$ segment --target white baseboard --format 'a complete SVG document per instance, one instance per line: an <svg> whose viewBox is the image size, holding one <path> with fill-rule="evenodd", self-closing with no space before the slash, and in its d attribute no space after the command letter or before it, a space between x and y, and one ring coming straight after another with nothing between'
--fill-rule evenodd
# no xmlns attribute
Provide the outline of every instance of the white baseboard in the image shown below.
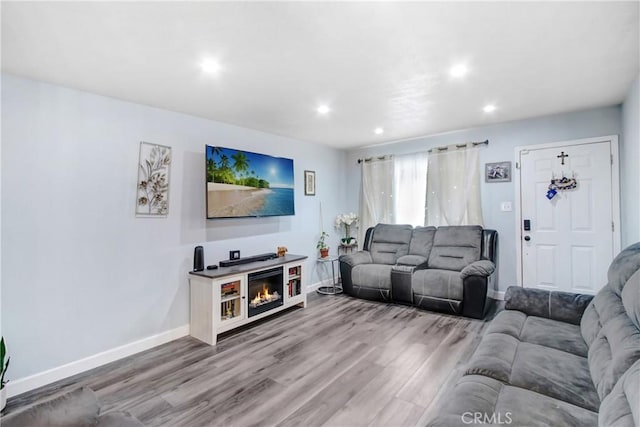
<svg viewBox="0 0 640 427"><path fill-rule="evenodd" d="M493 299L496 300L504 300L505 292L506 291L502 291L488 290L488 296Z"/></svg>
<svg viewBox="0 0 640 427"><path fill-rule="evenodd" d="M307 294L311 293L316 292L319 287L322 286L326 286L331 285L331 279L324 279L320 281L319 281L307 286L306 288L306 292Z"/></svg>
<svg viewBox="0 0 640 427"><path fill-rule="evenodd" d="M190 331L189 324L167 331L127 344L57 367L35 374L8 382L6 386L7 390L7 396L12 397L48 384L86 371L112 362L166 343L185 336L189 335Z"/></svg>

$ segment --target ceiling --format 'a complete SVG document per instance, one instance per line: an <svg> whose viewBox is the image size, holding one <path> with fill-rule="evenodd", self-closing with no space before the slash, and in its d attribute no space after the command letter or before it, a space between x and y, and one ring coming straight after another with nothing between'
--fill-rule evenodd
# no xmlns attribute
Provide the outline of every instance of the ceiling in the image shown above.
<svg viewBox="0 0 640 427"><path fill-rule="evenodd" d="M355 2L10 2L2 1L2 68L5 72L125 100L340 148L351 148L494 123L621 103L639 71L639 2L486 2L435 2L431 3ZM200 68L207 57L218 62L221 70L211 75ZM456 64L465 64L469 72L462 78L453 78L448 71ZM323 116L315 110L323 104L332 110ZM483 113L483 107L491 102L497 109L491 113ZM374 134L376 127L384 128L384 134Z"/></svg>

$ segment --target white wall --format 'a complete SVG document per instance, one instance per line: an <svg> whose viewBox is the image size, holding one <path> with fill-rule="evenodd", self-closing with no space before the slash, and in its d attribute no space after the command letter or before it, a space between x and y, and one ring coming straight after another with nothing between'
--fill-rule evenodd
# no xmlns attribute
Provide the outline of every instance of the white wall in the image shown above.
<svg viewBox="0 0 640 427"><path fill-rule="evenodd" d="M633 243L640 241L640 106L640 77L638 77L630 88L622 107L623 135L620 148L621 162L621 217L623 233L621 239L623 248Z"/></svg>
<svg viewBox="0 0 640 427"><path fill-rule="evenodd" d="M187 272L192 268L193 247L203 244L207 265L228 258L228 250L240 249L243 256L275 251L278 245L288 246L290 253L308 255L307 283L317 282L315 245L320 232L319 203L323 204L325 227L332 236L331 244L336 247L338 237L331 227L336 214L344 211L345 153L336 149L104 97L3 74L2 85L2 331L9 344L12 358L8 379L20 378L188 324L189 305ZM296 183L296 216L285 217L205 220L204 171L204 144L225 146L294 159ZM170 145L173 149L169 216L165 220L134 217L139 141ZM317 197L303 196L303 170L316 170Z"/></svg>
<svg viewBox="0 0 640 427"><path fill-rule="evenodd" d="M424 137L361 149L351 150L347 155L348 185L348 193L355 195L360 192L360 169L356 164L357 159L374 155L391 154L401 154L424 151L432 147L472 141L489 140L489 145L481 150L480 160L482 172L486 162L511 161L515 168L515 158L514 147L520 146L608 135L616 135L621 133L621 106L609 107L498 124ZM484 223L485 228L496 229L499 234L499 281L497 290L504 291L507 287L516 283L516 266L515 209L511 212L502 212L499 205L503 201L515 202L515 189L514 182L485 184L483 178L481 188ZM358 208L358 198L348 198L350 204L347 209L354 210Z"/></svg>

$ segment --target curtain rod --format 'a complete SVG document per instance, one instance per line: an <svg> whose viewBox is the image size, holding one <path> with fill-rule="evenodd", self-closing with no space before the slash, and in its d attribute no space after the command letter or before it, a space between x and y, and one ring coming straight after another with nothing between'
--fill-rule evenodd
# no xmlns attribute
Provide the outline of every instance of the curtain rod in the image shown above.
<svg viewBox="0 0 640 427"><path fill-rule="evenodd" d="M382 160L389 159L393 157L393 155L384 155L378 156L357 159L357 163L360 164L363 162L367 162L377 160ZM449 149L449 146L442 147L437 147L427 150L426 152L430 153L436 150L439 152L445 151ZM484 145L488 145L489 143L488 139L483 141L471 142L472 146ZM466 147L468 143L462 144L455 144L455 147L460 148ZM417 154L424 153L425 151L409 153L407 154Z"/></svg>

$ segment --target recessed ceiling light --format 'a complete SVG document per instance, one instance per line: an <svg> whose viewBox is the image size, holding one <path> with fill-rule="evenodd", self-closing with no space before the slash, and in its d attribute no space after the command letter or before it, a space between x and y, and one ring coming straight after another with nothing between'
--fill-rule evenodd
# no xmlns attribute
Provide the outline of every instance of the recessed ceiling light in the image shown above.
<svg viewBox="0 0 640 427"><path fill-rule="evenodd" d="M465 75L468 71L467 67L463 64L458 64L450 69L450 75L454 77L461 77Z"/></svg>
<svg viewBox="0 0 640 427"><path fill-rule="evenodd" d="M490 113L494 111L495 111L496 108L495 105L491 104L489 104L483 107L483 111L486 113Z"/></svg>
<svg viewBox="0 0 640 427"><path fill-rule="evenodd" d="M317 112L320 114L327 114L331 111L329 107L325 105L322 105L317 108Z"/></svg>
<svg viewBox="0 0 640 427"><path fill-rule="evenodd" d="M384 130L383 128L379 127L374 130L374 133L378 135L383 134Z"/></svg>
<svg viewBox="0 0 640 427"><path fill-rule="evenodd" d="M205 59L200 63L202 70L206 73L211 74L215 74L220 71L220 65L216 60L210 59Z"/></svg>

